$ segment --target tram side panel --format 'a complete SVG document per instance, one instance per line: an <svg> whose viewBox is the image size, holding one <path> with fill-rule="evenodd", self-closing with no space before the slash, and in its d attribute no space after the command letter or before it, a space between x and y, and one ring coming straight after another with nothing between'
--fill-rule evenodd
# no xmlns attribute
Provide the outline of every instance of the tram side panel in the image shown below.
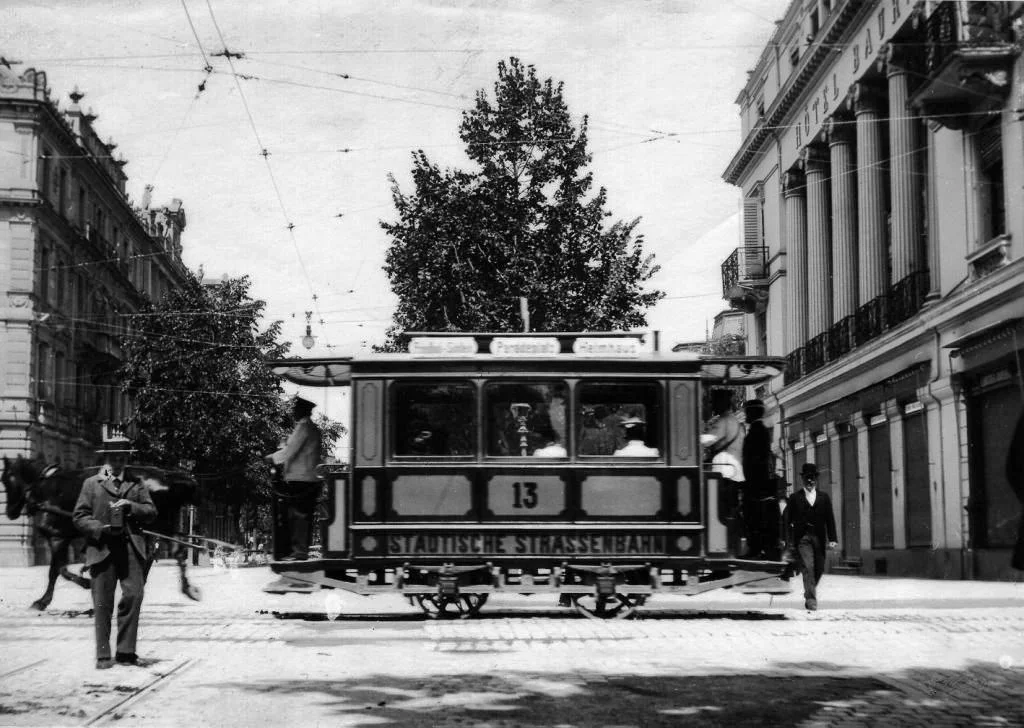
<svg viewBox="0 0 1024 728"><path fill-rule="evenodd" d="M671 379L664 382L668 415L664 460L656 464L565 463L539 467L530 464L430 463L398 465L388 461L385 427L386 389L384 380L354 381L352 474L332 476L327 489L321 540L325 558L399 563L417 557L437 557L446 560L524 560L534 556L583 559L729 556L727 533L718 497L718 480L701 475L698 417L699 381Z"/></svg>

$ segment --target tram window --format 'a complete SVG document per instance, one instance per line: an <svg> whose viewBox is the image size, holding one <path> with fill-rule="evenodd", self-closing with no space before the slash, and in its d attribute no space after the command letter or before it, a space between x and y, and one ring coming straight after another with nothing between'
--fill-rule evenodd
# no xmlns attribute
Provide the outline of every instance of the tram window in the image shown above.
<svg viewBox="0 0 1024 728"><path fill-rule="evenodd" d="M559 381L489 383L484 387L486 427L487 455L494 456L566 457L567 412L568 392L567 384Z"/></svg>
<svg viewBox="0 0 1024 728"><path fill-rule="evenodd" d="M395 435L393 452L397 456L418 456L443 457L476 455L476 411L474 386L467 382L401 382L392 386L394 431Z"/></svg>
<svg viewBox="0 0 1024 728"><path fill-rule="evenodd" d="M580 456L616 456L657 457L663 452L661 429L660 386L654 382L631 382L593 382L581 384L578 390L577 451Z"/></svg>

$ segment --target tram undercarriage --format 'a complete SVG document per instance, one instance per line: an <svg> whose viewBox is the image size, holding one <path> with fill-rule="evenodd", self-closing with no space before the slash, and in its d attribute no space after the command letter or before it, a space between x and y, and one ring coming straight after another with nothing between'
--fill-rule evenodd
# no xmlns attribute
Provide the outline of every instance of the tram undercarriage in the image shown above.
<svg viewBox="0 0 1024 728"><path fill-rule="evenodd" d="M351 561L326 559L303 562L275 562L272 568L286 581L298 585L298 592L319 588L341 589L360 595L400 592L432 618L466 618L476 616L492 594L559 594L561 606L571 606L585 616L598 619L631 617L653 594L666 593L691 596L718 589L736 589L747 594L788 594L791 590L784 562L731 559L693 559L621 564L562 562L556 565L512 568L492 562L478 563L444 563L388 565L353 565Z"/></svg>

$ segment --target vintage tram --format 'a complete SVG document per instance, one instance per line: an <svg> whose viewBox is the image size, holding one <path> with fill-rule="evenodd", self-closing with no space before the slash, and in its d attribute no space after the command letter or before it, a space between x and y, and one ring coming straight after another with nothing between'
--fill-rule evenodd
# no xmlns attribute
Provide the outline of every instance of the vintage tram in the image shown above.
<svg viewBox="0 0 1024 728"><path fill-rule="evenodd" d="M401 592L432 616L475 615L493 592L552 593L593 618L624 617L658 592L694 594L725 587L753 593L786 593L790 586L780 578L786 563L738 559L738 524L724 497L721 478L704 464L700 442L702 390L709 386L755 385L780 373L784 362L771 358L703 356L685 352L659 352L654 334L613 333L537 334L412 334L408 354L375 354L357 358L297 359L270 363L276 374L299 385L351 387L350 456L346 467L326 472L315 547L308 562L273 561L272 570L295 582L359 593Z"/></svg>

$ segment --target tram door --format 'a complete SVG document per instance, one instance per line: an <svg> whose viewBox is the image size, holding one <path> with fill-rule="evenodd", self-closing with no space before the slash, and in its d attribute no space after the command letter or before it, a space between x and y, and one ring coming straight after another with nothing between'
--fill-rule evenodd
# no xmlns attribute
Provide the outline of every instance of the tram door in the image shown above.
<svg viewBox="0 0 1024 728"><path fill-rule="evenodd" d="M840 435L840 485L842 496L841 544L845 559L850 560L858 560L861 556L860 529L860 512L859 475L856 431L851 427Z"/></svg>

